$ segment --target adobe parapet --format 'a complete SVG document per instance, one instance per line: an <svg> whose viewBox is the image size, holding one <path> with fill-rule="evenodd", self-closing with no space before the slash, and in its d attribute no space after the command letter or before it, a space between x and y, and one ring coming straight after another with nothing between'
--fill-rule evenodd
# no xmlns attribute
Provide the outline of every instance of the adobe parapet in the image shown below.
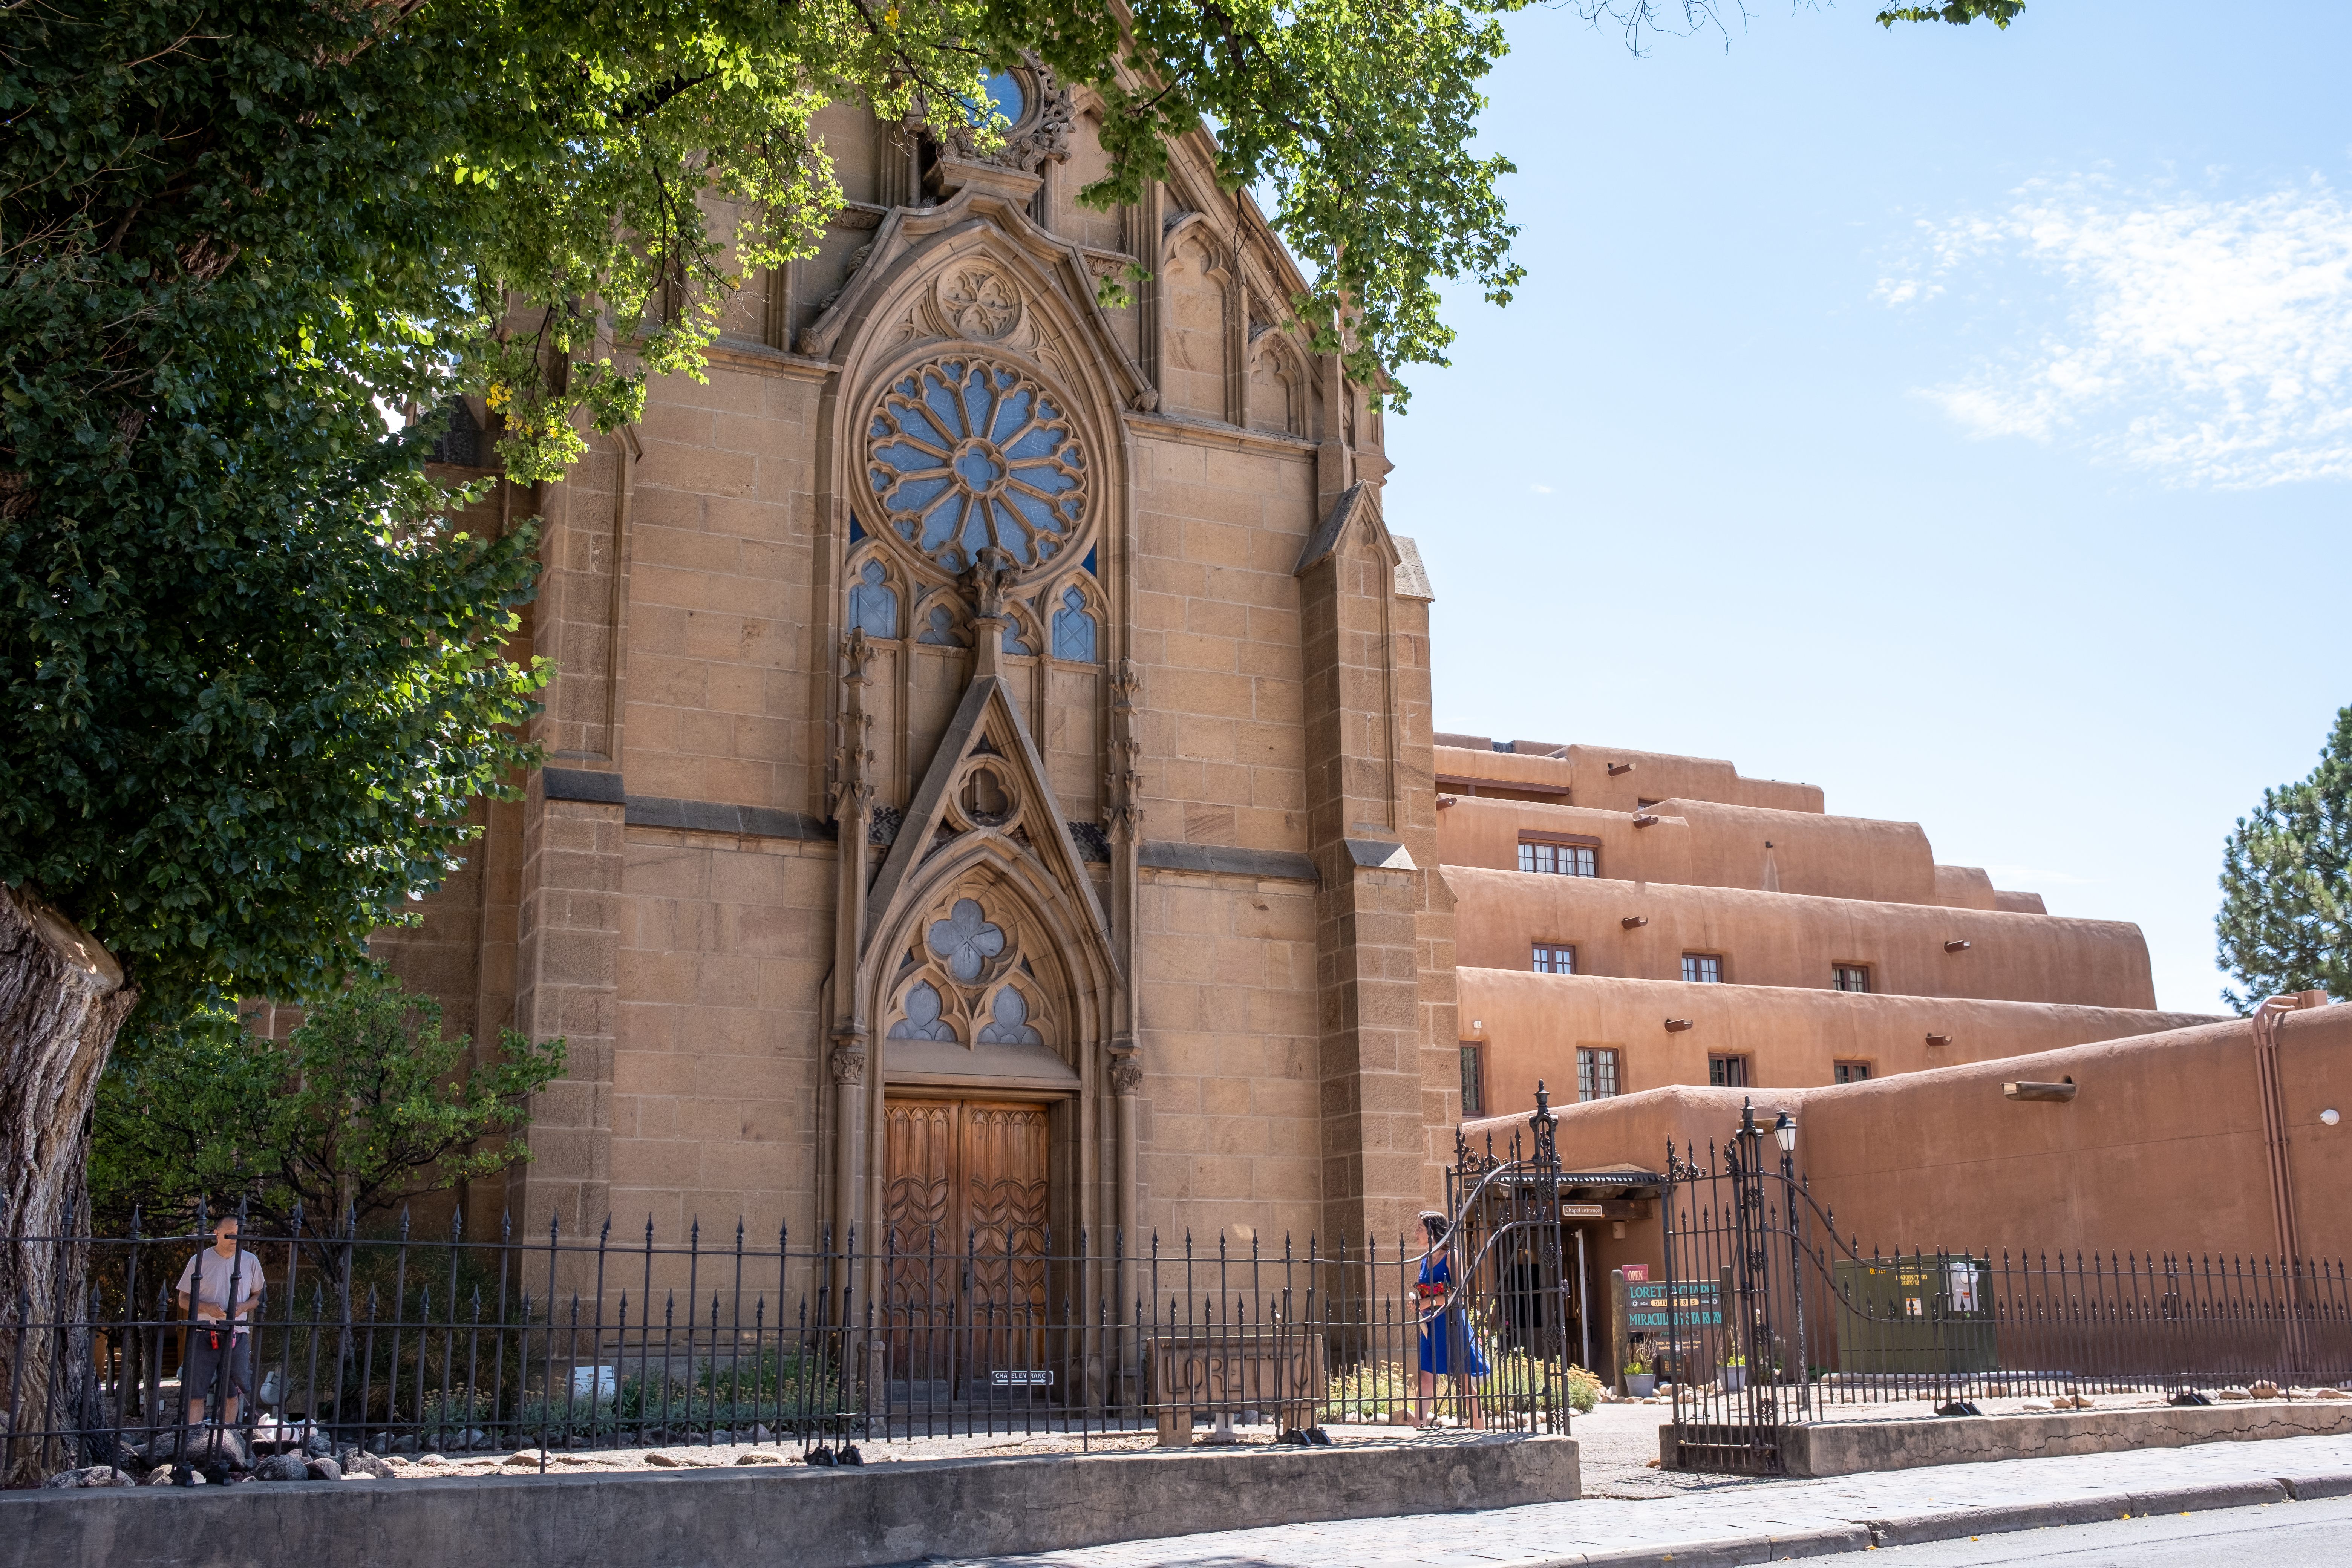
<svg viewBox="0 0 2352 1568"><path fill-rule="evenodd" d="M1630 813L1667 799L1685 799L1819 815L1824 811L1823 792L1815 784L1745 778L1729 761L1588 745L1524 741L1495 742L1484 737L1443 733L1434 736L1433 763L1439 790L1485 797L1529 799Z"/></svg>

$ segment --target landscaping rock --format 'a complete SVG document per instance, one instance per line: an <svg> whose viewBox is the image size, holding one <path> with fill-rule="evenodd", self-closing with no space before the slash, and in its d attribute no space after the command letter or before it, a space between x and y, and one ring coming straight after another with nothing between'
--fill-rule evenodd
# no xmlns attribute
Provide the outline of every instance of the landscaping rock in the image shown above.
<svg viewBox="0 0 2352 1568"><path fill-rule="evenodd" d="M42 1488L58 1489L100 1487L126 1487L139 1484L135 1478L125 1471L111 1466L91 1466L63 1471L44 1479Z"/></svg>
<svg viewBox="0 0 2352 1568"><path fill-rule="evenodd" d="M309 1479L334 1481L344 1479L343 1470L333 1458L311 1458L307 1460L306 1468Z"/></svg>
<svg viewBox="0 0 2352 1568"><path fill-rule="evenodd" d="M739 1457L735 1462L737 1466L754 1465L782 1465L784 1461L782 1456L766 1453L748 1453Z"/></svg>
<svg viewBox="0 0 2352 1568"><path fill-rule="evenodd" d="M683 1468L684 1460L667 1453L657 1450L646 1454L644 1462L649 1466L660 1468Z"/></svg>
<svg viewBox="0 0 2352 1568"><path fill-rule="evenodd" d="M285 1453L272 1455L260 1460L253 1472L257 1479L265 1481L295 1481L308 1479L310 1474L306 1460L298 1454Z"/></svg>
<svg viewBox="0 0 2352 1568"><path fill-rule="evenodd" d="M312 1430L305 1440L304 1452L313 1458L332 1458L335 1453L335 1443L326 1433Z"/></svg>
<svg viewBox="0 0 2352 1568"><path fill-rule="evenodd" d="M389 1452L403 1454L415 1454L420 1447L419 1439L413 1436L404 1435L391 1440L389 1447Z"/></svg>
<svg viewBox="0 0 2352 1568"><path fill-rule="evenodd" d="M397 1473L388 1461L363 1449L352 1447L341 1451L335 1457L346 1478L366 1476L374 1479L394 1479Z"/></svg>
<svg viewBox="0 0 2352 1568"><path fill-rule="evenodd" d="M2252 1384L2249 1390L2250 1397L2256 1399L2276 1399L2282 1395L2278 1385L2267 1380L2261 1380Z"/></svg>
<svg viewBox="0 0 2352 1568"><path fill-rule="evenodd" d="M503 1462L509 1466L538 1468L547 1457L542 1450L533 1449L522 1449L510 1454Z"/></svg>
<svg viewBox="0 0 2352 1568"><path fill-rule="evenodd" d="M745 1440L760 1444L765 1444L774 1441L774 1435L763 1425L755 1424Z"/></svg>

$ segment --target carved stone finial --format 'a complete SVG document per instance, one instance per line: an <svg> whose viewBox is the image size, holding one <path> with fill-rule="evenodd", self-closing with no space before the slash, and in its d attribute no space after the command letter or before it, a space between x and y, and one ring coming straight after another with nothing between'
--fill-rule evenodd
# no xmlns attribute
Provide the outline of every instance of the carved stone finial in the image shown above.
<svg viewBox="0 0 2352 1568"><path fill-rule="evenodd" d="M1139 1092L1143 1083L1143 1073L1139 1064L1132 1056L1123 1056L1114 1059L1109 1068L1109 1079L1113 1093L1121 1096L1130 1096Z"/></svg>

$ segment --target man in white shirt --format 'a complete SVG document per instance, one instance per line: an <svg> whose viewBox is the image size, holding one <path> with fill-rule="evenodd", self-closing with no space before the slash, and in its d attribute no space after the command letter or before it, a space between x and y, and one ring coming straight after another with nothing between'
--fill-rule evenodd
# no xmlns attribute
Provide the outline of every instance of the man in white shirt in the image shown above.
<svg viewBox="0 0 2352 1568"><path fill-rule="evenodd" d="M241 1396L250 1392L250 1321L263 1292L263 1270L257 1256L238 1247L241 1222L232 1214L218 1219L213 1227L215 1245L191 1258L177 1284L177 1300L184 1317L193 1309L196 1321L188 1328L189 1347L182 1364L182 1386L187 1396L187 1423L200 1426L205 1419L205 1398L217 1380L225 1383L224 1423L234 1427L237 1420Z"/></svg>

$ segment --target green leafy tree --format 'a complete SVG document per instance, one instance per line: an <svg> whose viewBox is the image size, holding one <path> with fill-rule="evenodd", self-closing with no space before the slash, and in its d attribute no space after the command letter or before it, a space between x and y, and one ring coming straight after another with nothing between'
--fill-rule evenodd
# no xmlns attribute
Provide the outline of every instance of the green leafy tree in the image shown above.
<svg viewBox="0 0 2352 1568"><path fill-rule="evenodd" d="M2304 780L2264 791L2261 804L2249 816L2240 818L2227 843L2220 884L2224 897L2216 922L2220 963L2239 984L2221 992L2223 1001L2242 1016L2273 994L2319 988L2340 999L2352 994L2352 706L2340 710L2315 771Z"/></svg>
<svg viewBox="0 0 2352 1568"><path fill-rule="evenodd" d="M468 1068L469 1037L443 1036L438 1004L372 974L320 1005L284 1042L254 1040L233 1017L209 1013L199 1026L132 1040L99 1089L89 1163L90 1198L102 1221L127 1228L134 1206L151 1234L193 1225L200 1204L242 1204L256 1220L320 1243L354 1221L363 1229L425 1194L496 1175L530 1158L523 1142L503 1137L520 1127L526 1097L561 1074L566 1051L561 1040L536 1045L509 1030ZM331 1247L312 1246L321 1262L331 1264Z"/></svg>

